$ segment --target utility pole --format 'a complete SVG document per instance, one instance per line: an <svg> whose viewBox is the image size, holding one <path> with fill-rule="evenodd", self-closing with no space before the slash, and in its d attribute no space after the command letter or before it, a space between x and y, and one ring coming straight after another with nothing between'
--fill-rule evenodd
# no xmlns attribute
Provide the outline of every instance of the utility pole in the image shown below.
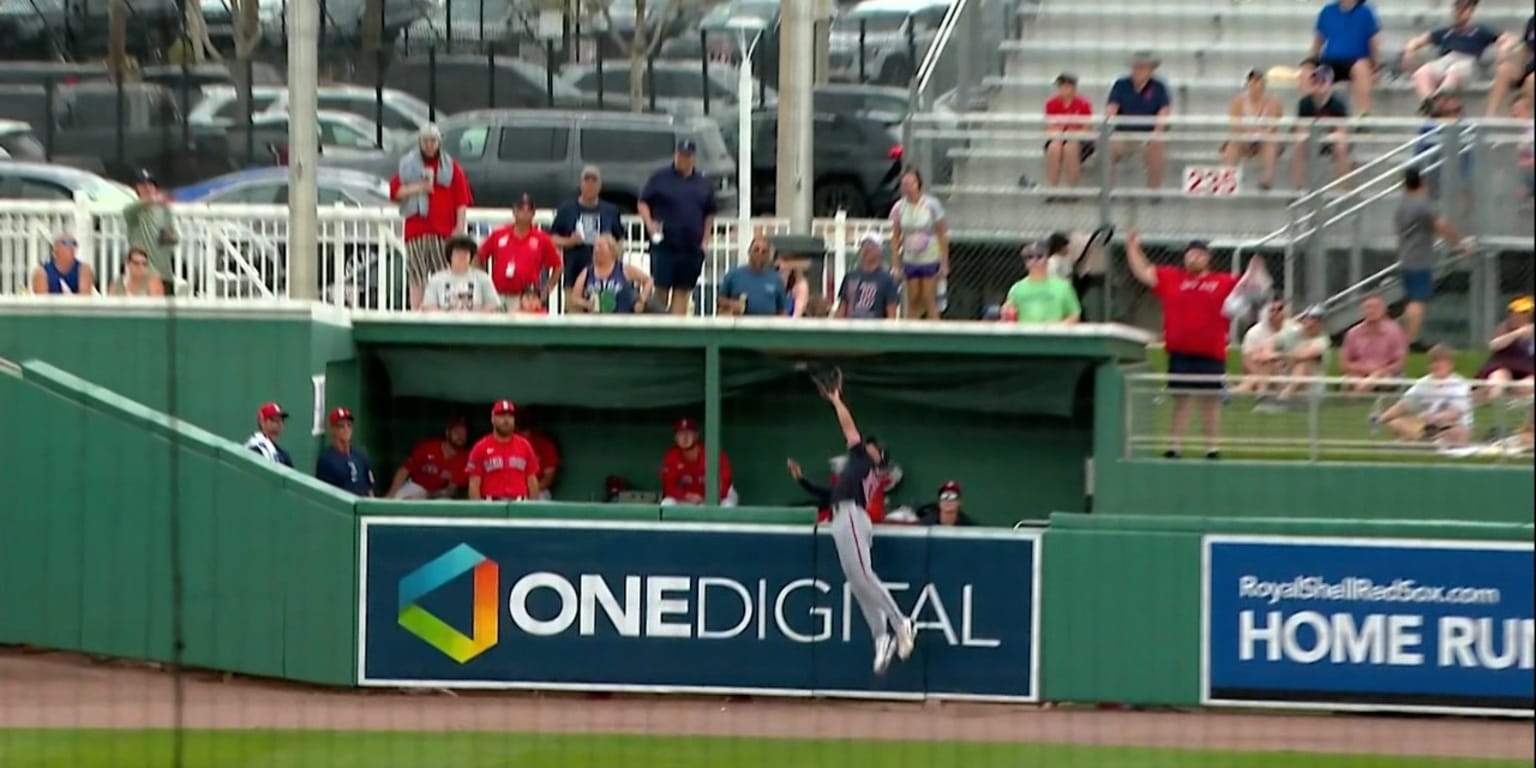
<svg viewBox="0 0 1536 768"><path fill-rule="evenodd" d="M776 177L776 215L789 220L791 233L809 235L812 215L812 187L813 117L812 108L815 14L810 2L787 2L781 6L780 69L779 77L778 150Z"/></svg>
<svg viewBox="0 0 1536 768"><path fill-rule="evenodd" d="M289 95L288 148L290 215L287 247L289 291L292 298L299 300L314 300L319 298L318 204L316 182L316 171L319 159L317 104L319 29L319 8L316 2L288 2L287 6L288 20L288 91Z"/></svg>

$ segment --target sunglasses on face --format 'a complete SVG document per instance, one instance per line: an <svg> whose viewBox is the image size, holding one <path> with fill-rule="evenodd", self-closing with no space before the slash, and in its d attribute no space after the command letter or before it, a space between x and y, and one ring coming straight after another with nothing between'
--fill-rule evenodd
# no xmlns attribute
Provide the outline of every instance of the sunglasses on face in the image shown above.
<svg viewBox="0 0 1536 768"><path fill-rule="evenodd" d="M62 247L72 248L77 246L78 244L77 240L73 239L63 239L56 241L56 244Z"/></svg>

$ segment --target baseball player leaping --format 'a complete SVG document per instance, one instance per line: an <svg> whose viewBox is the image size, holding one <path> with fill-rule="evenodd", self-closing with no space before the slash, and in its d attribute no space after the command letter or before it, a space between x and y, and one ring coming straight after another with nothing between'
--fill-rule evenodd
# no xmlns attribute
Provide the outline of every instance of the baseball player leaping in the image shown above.
<svg viewBox="0 0 1536 768"><path fill-rule="evenodd" d="M903 614L892 595L875 574L871 562L871 523L866 508L869 496L879 487L881 475L889 466L889 457L873 436L862 436L842 398L842 375L835 369L829 373L815 378L822 395L833 407L848 447L846 465L838 475L830 494L832 513L830 527L844 574L875 639L874 672L883 675L896 655L904 661L912 654L915 637L915 623Z"/></svg>

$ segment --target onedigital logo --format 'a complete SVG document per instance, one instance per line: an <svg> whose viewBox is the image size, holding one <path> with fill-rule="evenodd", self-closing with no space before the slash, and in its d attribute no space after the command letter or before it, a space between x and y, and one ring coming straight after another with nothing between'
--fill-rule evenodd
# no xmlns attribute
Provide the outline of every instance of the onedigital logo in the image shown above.
<svg viewBox="0 0 1536 768"><path fill-rule="evenodd" d="M461 544L400 579L398 596L398 624L460 664L465 663L498 644L497 600L499 577L498 564L467 545ZM416 604L418 600L459 576L473 570L472 636L467 636Z"/></svg>

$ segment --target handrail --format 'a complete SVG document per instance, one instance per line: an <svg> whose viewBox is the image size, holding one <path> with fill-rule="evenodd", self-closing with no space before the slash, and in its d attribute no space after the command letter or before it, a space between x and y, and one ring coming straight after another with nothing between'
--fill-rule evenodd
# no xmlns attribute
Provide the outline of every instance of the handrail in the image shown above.
<svg viewBox="0 0 1536 768"><path fill-rule="evenodd" d="M921 97L925 95L929 84L943 51L946 49L961 16L969 6L972 0L956 0L947 10L938 28L933 41L928 47L914 75L914 96ZM914 99L914 104L922 103Z"/></svg>
<svg viewBox="0 0 1536 768"><path fill-rule="evenodd" d="M1309 192L1290 204L1287 208L1294 210L1306 206L1311 207L1317 198L1341 187L1347 187L1346 196L1358 189L1353 183L1366 172L1386 163L1393 162L1399 153L1405 150L1413 151L1420 143L1437 135L1445 129L1446 125L1435 125L1431 131L1422 134L1416 133L1411 139L1396 145L1391 149L1370 161L1337 178L1331 182ZM1370 184L1379 180L1380 176L1371 178ZM1418 156L1415 152L1410 161ZM1394 170L1402 170L1400 165Z"/></svg>

